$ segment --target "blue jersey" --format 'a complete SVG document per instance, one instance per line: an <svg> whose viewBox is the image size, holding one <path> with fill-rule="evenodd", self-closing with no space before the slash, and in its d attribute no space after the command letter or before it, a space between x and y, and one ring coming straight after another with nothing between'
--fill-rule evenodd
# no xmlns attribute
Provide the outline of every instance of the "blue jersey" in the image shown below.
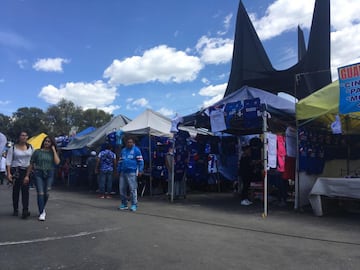
<svg viewBox="0 0 360 270"><path fill-rule="evenodd" d="M114 160L116 159L116 155L111 150L107 149L105 149L99 153L98 157L100 160L100 171L113 171L114 169Z"/></svg>
<svg viewBox="0 0 360 270"><path fill-rule="evenodd" d="M118 166L118 171L120 172L129 173L133 173L137 171L138 170L139 172L143 172L144 167L144 163L143 158L141 152L139 148L135 146L131 147L133 148L124 148L121 152L120 158Z"/></svg>

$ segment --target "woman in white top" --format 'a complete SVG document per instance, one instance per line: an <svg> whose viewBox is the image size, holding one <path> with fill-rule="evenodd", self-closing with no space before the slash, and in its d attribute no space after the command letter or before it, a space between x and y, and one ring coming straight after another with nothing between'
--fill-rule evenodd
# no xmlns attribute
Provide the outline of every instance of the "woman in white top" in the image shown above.
<svg viewBox="0 0 360 270"><path fill-rule="evenodd" d="M18 208L20 192L21 191L23 211L22 212L22 218L25 219L30 216L29 207L29 178L24 179L26 175L27 169L30 164L30 159L33 152L33 149L31 145L27 143L28 135L26 131L20 132L18 142L13 146L8 149L6 164L7 174L8 179L13 185L13 191L12 195L13 205L13 215L18 217Z"/></svg>

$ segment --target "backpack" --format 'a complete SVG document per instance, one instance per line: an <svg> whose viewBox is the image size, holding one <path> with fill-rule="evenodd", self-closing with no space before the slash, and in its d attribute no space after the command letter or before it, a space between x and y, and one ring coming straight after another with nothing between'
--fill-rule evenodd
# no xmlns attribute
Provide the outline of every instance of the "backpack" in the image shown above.
<svg viewBox="0 0 360 270"><path fill-rule="evenodd" d="M112 167L113 163L114 156L113 158L112 152L108 151L105 151L101 156L100 160L103 165L108 167Z"/></svg>

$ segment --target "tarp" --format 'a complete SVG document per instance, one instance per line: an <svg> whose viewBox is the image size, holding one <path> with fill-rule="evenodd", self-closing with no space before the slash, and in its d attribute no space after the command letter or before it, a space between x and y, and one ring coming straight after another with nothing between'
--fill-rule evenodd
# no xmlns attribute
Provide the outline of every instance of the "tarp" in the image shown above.
<svg viewBox="0 0 360 270"><path fill-rule="evenodd" d="M44 139L47 135L48 134L42 133L39 134L30 138L27 142L32 145L34 149L38 149L41 148L41 145Z"/></svg>
<svg viewBox="0 0 360 270"><path fill-rule="evenodd" d="M77 133L75 137L80 137L88 134L92 132L97 128L91 126L89 127L88 127L85 129Z"/></svg>
<svg viewBox="0 0 360 270"><path fill-rule="evenodd" d="M225 97L221 100L210 106L215 107L238 101L242 101L247 99L260 98L260 102L266 106L266 111L270 113L272 117L276 116L284 121L295 121L295 103L287 99L281 97L277 95L271 93L267 91L247 86L243 86L243 87L236 91ZM210 122L207 120L207 124L201 116L205 110L209 109L206 108L192 115L184 116L184 125L196 125L196 127L201 127L205 128L210 129ZM228 130L229 133L237 133L230 131Z"/></svg>
<svg viewBox="0 0 360 270"><path fill-rule="evenodd" d="M64 150L69 150L80 149L86 147L90 148L105 141L105 137L110 133L119 129L124 126L131 121L130 119L125 116L121 115L118 115L104 125L93 131L84 136L78 137L73 138L71 142L65 147L61 148Z"/></svg>
<svg viewBox="0 0 360 270"><path fill-rule="evenodd" d="M146 109L146 110L129 123L120 129L125 133L139 135L146 135L146 134L154 136L163 137L172 137L172 134L170 133L171 125L171 120L164 116L159 113L155 112L150 109Z"/></svg>
<svg viewBox="0 0 360 270"><path fill-rule="evenodd" d="M342 121L343 131L346 133L360 133L360 114L359 112L342 115L339 114L339 81L335 81L330 84L326 86L315 92L309 96L299 101L296 105L296 116L297 120L309 120L305 122L313 121L320 122L328 127L335 119L335 117L338 113Z"/></svg>

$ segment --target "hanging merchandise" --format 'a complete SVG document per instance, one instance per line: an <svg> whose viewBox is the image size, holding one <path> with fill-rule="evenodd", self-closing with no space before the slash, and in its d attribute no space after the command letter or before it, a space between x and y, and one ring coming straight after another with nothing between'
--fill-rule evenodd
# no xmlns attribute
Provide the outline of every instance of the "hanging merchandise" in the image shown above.
<svg viewBox="0 0 360 270"><path fill-rule="evenodd" d="M255 99L250 99L244 100L244 107L243 111L244 121L244 126L247 128L261 128L262 126L262 120L260 106L260 98L253 98Z"/></svg>
<svg viewBox="0 0 360 270"><path fill-rule="evenodd" d="M224 116L224 112L222 108L214 108L214 109L210 111L210 117L211 131L214 132L218 132L226 130L226 125Z"/></svg>
<svg viewBox="0 0 360 270"><path fill-rule="evenodd" d="M174 118L171 121L171 126L170 131L171 133L175 133L179 132L178 128L179 124L183 122L183 118L177 114L176 114Z"/></svg>
<svg viewBox="0 0 360 270"><path fill-rule="evenodd" d="M267 150L268 158L268 167L267 169L271 168L275 169L277 166L277 137L276 135L269 132L265 133L268 144L268 152Z"/></svg>
<svg viewBox="0 0 360 270"><path fill-rule="evenodd" d="M224 110L225 115L225 119L226 125L228 129L231 127L230 124L232 119L240 113L241 115L241 110L243 109L243 105L241 101L237 101L235 102L231 102L226 104Z"/></svg>
<svg viewBox="0 0 360 270"><path fill-rule="evenodd" d="M339 115L337 115L335 116L335 120L331 125L331 129L333 134L342 134L342 128L341 121Z"/></svg>

